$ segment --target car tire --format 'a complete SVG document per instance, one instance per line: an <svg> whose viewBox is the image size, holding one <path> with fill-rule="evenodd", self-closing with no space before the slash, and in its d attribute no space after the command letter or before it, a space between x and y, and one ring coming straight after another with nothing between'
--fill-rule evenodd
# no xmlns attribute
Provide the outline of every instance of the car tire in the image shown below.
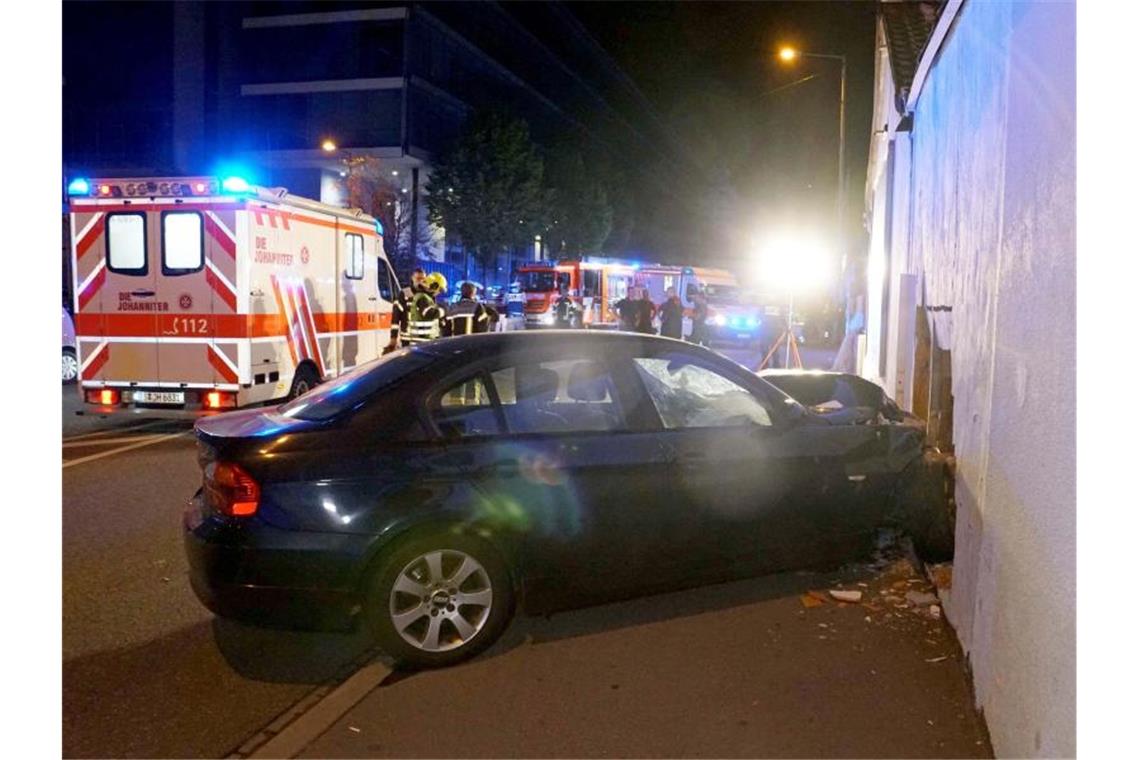
<svg viewBox="0 0 1140 760"><path fill-rule="evenodd" d="M510 572L495 548L478 538L451 531L441 531L430 535L403 541L386 557L379 572L375 574L367 595L366 621L381 648L403 667L418 668L444 667L472 658L488 648L499 638L509 623L514 611L514 595ZM438 558L434 571L432 556Z"/></svg>
<svg viewBox="0 0 1140 760"><path fill-rule="evenodd" d="M71 384L77 381L78 376L79 366L75 349L70 347L64 347L62 350L62 384Z"/></svg>
<svg viewBox="0 0 1140 760"><path fill-rule="evenodd" d="M320 380L315 370L309 364L303 364L296 370L287 400L291 400L307 392L316 386Z"/></svg>

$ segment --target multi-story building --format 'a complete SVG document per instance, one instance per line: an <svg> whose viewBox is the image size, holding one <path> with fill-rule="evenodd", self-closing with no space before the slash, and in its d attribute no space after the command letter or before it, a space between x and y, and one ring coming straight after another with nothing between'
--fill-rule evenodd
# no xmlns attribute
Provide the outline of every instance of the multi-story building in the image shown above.
<svg viewBox="0 0 1140 760"><path fill-rule="evenodd" d="M286 186L294 193L336 203L342 200L345 158L370 157L369 164L399 189L399 201L412 205L412 226L426 225L422 192L433 157L454 137L473 110L495 104L525 118L540 143L570 134L619 160L631 160L646 140L638 125L656 123L645 102L567 9L557 4L338 2L238 2L222 3L125 4L122 13L108 14L105 7L68 7L65 30L65 167L83 171L108 170L214 172L223 167L244 167L261 183ZM113 82L108 72L129 71L127 82ZM126 40L131 43L107 45L106 40ZM330 140L336 150L321 149ZM111 89L100 95L102 81Z"/></svg>

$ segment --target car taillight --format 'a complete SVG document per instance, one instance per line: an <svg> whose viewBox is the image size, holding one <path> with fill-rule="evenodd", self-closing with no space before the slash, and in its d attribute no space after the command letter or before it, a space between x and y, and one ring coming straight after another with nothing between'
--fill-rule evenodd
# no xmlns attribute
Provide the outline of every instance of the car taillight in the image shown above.
<svg viewBox="0 0 1140 760"><path fill-rule="evenodd" d="M204 483L208 502L217 511L223 515L237 517L252 516L257 512L260 495L260 487L250 474L236 464L221 462L210 462L204 469Z"/></svg>
<svg viewBox="0 0 1140 760"><path fill-rule="evenodd" d="M217 391L210 391L204 395L204 406L209 409L232 408L236 408L237 403L236 394Z"/></svg>
<svg viewBox="0 0 1140 760"><path fill-rule="evenodd" d="M110 389L92 389L85 391L85 399L87 403L100 404L106 406L113 406L118 404L120 400L120 394L118 390Z"/></svg>

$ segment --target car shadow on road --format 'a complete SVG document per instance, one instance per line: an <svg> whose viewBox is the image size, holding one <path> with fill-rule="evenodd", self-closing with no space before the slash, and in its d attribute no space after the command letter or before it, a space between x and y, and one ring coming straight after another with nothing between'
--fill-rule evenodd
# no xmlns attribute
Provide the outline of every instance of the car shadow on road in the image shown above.
<svg viewBox="0 0 1140 760"><path fill-rule="evenodd" d="M483 657L493 657L504 654L525 643L543 643L704 614L775 599L799 596L813 590L827 589L838 583L850 584L871 579L875 576L874 565L853 563L837 568L813 571L796 571L693 588L609 603L598 606L585 606L544 616L517 616L503 636Z"/></svg>
<svg viewBox="0 0 1140 760"><path fill-rule="evenodd" d="M215 643L228 665L245 678L276 683L302 683L315 685L342 679L379 654L374 642L362 625L349 632L318 632L256 627L216 617L212 626Z"/></svg>

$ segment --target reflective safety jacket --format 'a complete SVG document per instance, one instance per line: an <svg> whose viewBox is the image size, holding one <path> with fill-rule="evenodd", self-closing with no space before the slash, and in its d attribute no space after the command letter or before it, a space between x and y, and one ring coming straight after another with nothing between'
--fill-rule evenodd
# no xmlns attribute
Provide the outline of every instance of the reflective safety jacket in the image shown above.
<svg viewBox="0 0 1140 760"><path fill-rule="evenodd" d="M461 299L449 309L447 316L448 329L447 334L453 336L488 332L491 322L491 315L487 307L473 299Z"/></svg>
<svg viewBox="0 0 1140 760"><path fill-rule="evenodd" d="M402 289L393 308L394 316L401 343L405 345L427 342L439 337L443 330L444 316L442 310L436 305L432 296L424 290L415 290L406 287Z"/></svg>

